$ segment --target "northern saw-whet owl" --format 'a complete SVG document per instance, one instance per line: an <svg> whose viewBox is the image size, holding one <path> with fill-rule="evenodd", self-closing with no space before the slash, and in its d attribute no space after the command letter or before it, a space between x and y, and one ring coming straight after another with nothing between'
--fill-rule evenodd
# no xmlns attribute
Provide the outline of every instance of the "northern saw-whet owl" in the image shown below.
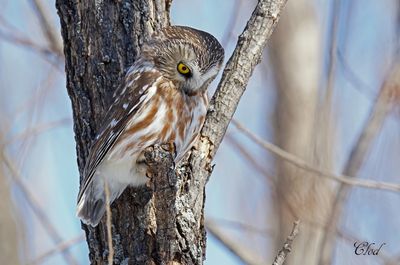
<svg viewBox="0 0 400 265"><path fill-rule="evenodd" d="M110 194L110 205L129 186L137 186L144 185L148 179L146 175L147 167L144 163L143 153L146 148L155 144L174 143L176 156L175 163L179 162L195 143L205 119L208 103L207 88L219 71L222 65L224 57L224 51L220 43L210 34L196 29L180 26L169 26L154 34L150 40L143 46L140 56L127 72L122 86L117 89L114 95L114 101L105 116L103 124L91 147L83 174L83 180L78 197L77 215L84 223L93 226L97 226L105 212L106 203L105 186L106 181Z"/></svg>

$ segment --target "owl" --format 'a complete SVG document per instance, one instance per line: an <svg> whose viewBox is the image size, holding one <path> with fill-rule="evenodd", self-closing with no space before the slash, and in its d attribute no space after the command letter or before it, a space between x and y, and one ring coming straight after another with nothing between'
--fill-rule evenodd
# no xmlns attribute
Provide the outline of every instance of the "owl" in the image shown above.
<svg viewBox="0 0 400 265"><path fill-rule="evenodd" d="M144 44L140 55L127 72L122 85L115 91L113 103L106 114L103 124L91 147L83 173L83 180L78 197L77 215L86 225L97 226L105 212L106 201L105 190L106 183L110 193L110 205L129 186L138 186L146 184L148 178L146 174L147 170L143 153L147 147L157 144L173 143L175 150L175 163L179 162L195 143L205 119L208 104L207 89L209 85L218 73L222 65L224 57L224 51L217 39L208 33L188 27L178 26L169 26L154 34L151 39Z"/></svg>

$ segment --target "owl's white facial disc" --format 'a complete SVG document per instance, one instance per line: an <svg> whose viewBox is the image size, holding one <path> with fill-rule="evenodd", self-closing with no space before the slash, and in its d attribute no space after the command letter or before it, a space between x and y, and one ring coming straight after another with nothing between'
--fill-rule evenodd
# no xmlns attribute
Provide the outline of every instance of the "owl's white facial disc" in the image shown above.
<svg viewBox="0 0 400 265"><path fill-rule="evenodd" d="M178 72L179 78L181 82L181 89L185 91L186 93L190 95L192 94L196 94L200 92L202 93L206 90L208 86L218 73L220 66L213 66L206 71L207 72L202 73L197 65L194 62L193 64L187 63L191 70L192 75L190 77L186 77Z"/></svg>
<svg viewBox="0 0 400 265"><path fill-rule="evenodd" d="M189 95L193 95L205 92L209 84L216 76L221 67L224 56L224 51L220 43L210 34L202 31L187 27L176 26L172 26L163 29L154 36L145 47L145 54L163 74L173 82L177 88Z"/></svg>

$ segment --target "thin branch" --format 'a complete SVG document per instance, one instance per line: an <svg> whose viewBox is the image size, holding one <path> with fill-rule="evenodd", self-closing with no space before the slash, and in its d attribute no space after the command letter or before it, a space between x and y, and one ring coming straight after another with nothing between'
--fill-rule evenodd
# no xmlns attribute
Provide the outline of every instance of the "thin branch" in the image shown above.
<svg viewBox="0 0 400 265"><path fill-rule="evenodd" d="M26 138L35 136L42 133L52 129L71 124L71 118L64 118L59 120L58 120L47 123L40 124L34 127L26 129L26 130L19 134L15 135L11 138L5 141L4 146L9 145L21 140L25 140Z"/></svg>
<svg viewBox="0 0 400 265"><path fill-rule="evenodd" d="M347 60L346 56L343 54L341 50L337 50L337 59L340 67L339 68L342 72L344 76L356 90L372 101L372 98L375 97L374 89L367 83L362 80L354 71Z"/></svg>
<svg viewBox="0 0 400 265"><path fill-rule="evenodd" d="M14 34L7 34L0 30L0 39L1 39L10 43L16 45L30 49L34 52L35 52L40 56L47 62L50 64L57 70L61 73L63 72L63 67L62 69L61 65L63 58L58 56L51 50L46 47L43 47L26 38L18 36ZM56 61L51 60L51 55L55 55Z"/></svg>
<svg viewBox="0 0 400 265"><path fill-rule="evenodd" d="M337 55L336 50L337 52L338 42L338 33L340 13L341 1L339 0L334 0L333 3L333 19L331 25L330 31L331 37L330 46L328 75L326 89L326 101L329 102L332 97L335 79L336 75Z"/></svg>
<svg viewBox="0 0 400 265"><path fill-rule="evenodd" d="M225 228L239 229L247 232L259 235L263 237L265 237L269 238L273 235L273 231L272 230L262 229L244 222L239 221L235 220L231 220L218 218L207 218L206 225L209 226L222 226Z"/></svg>
<svg viewBox="0 0 400 265"><path fill-rule="evenodd" d="M261 139L261 138L245 128L240 123L235 120L232 120L232 123L241 131L247 136L262 147L274 154L278 157L286 161L291 163L296 166L305 170L315 173L319 176L334 180L342 183L347 185L351 185L365 188L374 189L379 189L393 192L398 193L400 192L400 185L390 183L367 180L354 179L348 176L344 175L337 175L328 171L322 169L316 168L298 157L284 150L273 144Z"/></svg>
<svg viewBox="0 0 400 265"><path fill-rule="evenodd" d="M283 265L287 256L291 251L292 249L292 245L293 241L297 235L299 231L299 225L300 221L298 220L294 222L293 228L291 233L287 238L282 248L278 253L272 265Z"/></svg>
<svg viewBox="0 0 400 265"><path fill-rule="evenodd" d="M216 226L209 223L206 223L206 227L209 233L223 245L229 251L235 256L243 262L244 264L253 265L265 264L262 257L258 256L258 254L253 252L249 249L245 248L244 246L240 244L240 241L232 240L230 239L219 229Z"/></svg>
<svg viewBox="0 0 400 265"><path fill-rule="evenodd" d="M2 150L0 155L3 159L2 160L11 173L12 179L18 186L25 196L26 200L33 211L36 215L43 226L50 236L50 237L56 244L62 242L62 238L59 234L57 230L53 225L41 207L38 201L35 197L33 193L29 190L28 185L25 184L19 172L7 155ZM78 264L74 257L69 251L63 252L63 256L65 260L68 264Z"/></svg>
<svg viewBox="0 0 400 265"><path fill-rule="evenodd" d="M379 133L383 125L384 121L393 105L391 101L396 100L393 96L396 96L396 91L400 91L400 64L394 67L383 85L374 105L358 139L351 152L343 171L345 175L354 178L358 175L361 168L375 138ZM320 260L320 264L328 264L331 262L335 243L336 231L338 225L344 209L344 205L349 191L348 186L340 185L334 202L330 216L330 222L322 244L323 250Z"/></svg>
<svg viewBox="0 0 400 265"><path fill-rule="evenodd" d="M22 102L15 108L14 113L12 117L9 118L16 121L18 116L26 112L30 112L34 109L40 107L41 111L43 111L43 107L46 102L46 97L50 95L50 94L56 87L57 76L53 68L50 68L46 73L45 77L35 86L35 90L32 96L28 99Z"/></svg>
<svg viewBox="0 0 400 265"><path fill-rule="evenodd" d="M4 40L5 41L23 46L25 46L34 50L43 55L47 55L52 54L52 51L46 47L43 47L38 44L27 38L22 37L15 34L8 34L2 31L0 31L0 38Z"/></svg>
<svg viewBox="0 0 400 265"><path fill-rule="evenodd" d="M31 265L36 265L42 263L44 260L53 255L63 252L68 249L83 241L84 241L85 237L84 235L80 235L71 239L60 243L55 246L51 249L44 253L28 264Z"/></svg>
<svg viewBox="0 0 400 265"><path fill-rule="evenodd" d="M0 30L0 38L12 44L22 46L30 49L37 53L46 61L57 69L60 73L64 73L64 68L61 67L61 63L63 63L64 57L62 53L60 54L54 51L48 47L44 47L36 43L28 38L23 36L24 34L15 27L6 21L0 14L0 25L3 25L3 28L7 29L6 31ZM55 57L56 61L50 59L51 55Z"/></svg>
<svg viewBox="0 0 400 265"><path fill-rule="evenodd" d="M46 37L50 46L50 49L59 56L63 58L63 52L62 47L60 43L60 40L59 35L55 30L52 23L49 21L49 12L46 11L46 9L41 1L37 0L31 0L32 5L35 10L41 26L41 28L45 34Z"/></svg>
<svg viewBox="0 0 400 265"><path fill-rule="evenodd" d="M108 258L108 265L113 265L114 253L114 251L112 239L112 215L110 205L110 194L109 187L107 181L104 181L104 185L106 201L106 219L107 233L108 251L109 249Z"/></svg>
<svg viewBox="0 0 400 265"><path fill-rule="evenodd" d="M259 163L253 156L238 140L231 136L232 135L226 134L225 138L242 156L243 157L250 163L253 168L254 169L264 176L270 184L274 186L276 185L275 180L272 176L272 175L268 173L266 169L261 165Z"/></svg>
<svg viewBox="0 0 400 265"><path fill-rule="evenodd" d="M254 169L264 176L269 183L270 181L271 187L270 185L271 191L271 196L276 199L277 199L276 188L276 177L268 173L256 160L243 145L239 143L236 139L232 137L229 134L224 137L241 153L244 158L250 162ZM297 219L298 217L292 205L288 202L286 197L284 196L280 198L291 214L293 216Z"/></svg>
<svg viewBox="0 0 400 265"><path fill-rule="evenodd" d="M54 86L55 78L53 69L51 69L46 73L46 77L38 85L34 94L26 103L16 109L13 114L10 118L16 121L18 116L23 113L24 110L28 110L26 117L27 120L26 125L26 130L28 130L35 126L35 120L39 119L44 112L44 108L47 96L49 92ZM20 168L24 163L28 155L29 149L32 145L35 139L30 138L26 138L22 142L18 154L18 161L16 162L17 168ZM13 130L10 126L9 130ZM11 133L11 131L8 132Z"/></svg>

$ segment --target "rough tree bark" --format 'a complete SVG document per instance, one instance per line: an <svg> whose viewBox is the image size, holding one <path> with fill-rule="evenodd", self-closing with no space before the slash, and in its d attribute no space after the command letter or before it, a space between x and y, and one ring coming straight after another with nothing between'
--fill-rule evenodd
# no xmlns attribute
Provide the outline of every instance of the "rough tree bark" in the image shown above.
<svg viewBox="0 0 400 265"><path fill-rule="evenodd" d="M127 190L112 206L112 215L113 243L115 251L114 264L202 264L205 257L204 203L205 199L204 187L212 171L211 162L255 66L259 62L263 49L277 22L285 0L260 0L243 34L239 37L238 46L227 65L217 92L212 101L197 149L192 151L190 158L174 172L171 154L159 147L154 147L146 153L146 157L151 166L153 177L148 187ZM60 16L64 45L67 79L67 87L72 103L79 170L82 172L91 142L100 126L101 119L111 101L111 96L123 76L125 68L132 64L140 51L141 44L153 31L169 24L169 14L170 0L75 1L57 0L56 5ZM108 253L105 223L104 219L96 228L84 226L89 247L91 264L106 264Z"/></svg>

